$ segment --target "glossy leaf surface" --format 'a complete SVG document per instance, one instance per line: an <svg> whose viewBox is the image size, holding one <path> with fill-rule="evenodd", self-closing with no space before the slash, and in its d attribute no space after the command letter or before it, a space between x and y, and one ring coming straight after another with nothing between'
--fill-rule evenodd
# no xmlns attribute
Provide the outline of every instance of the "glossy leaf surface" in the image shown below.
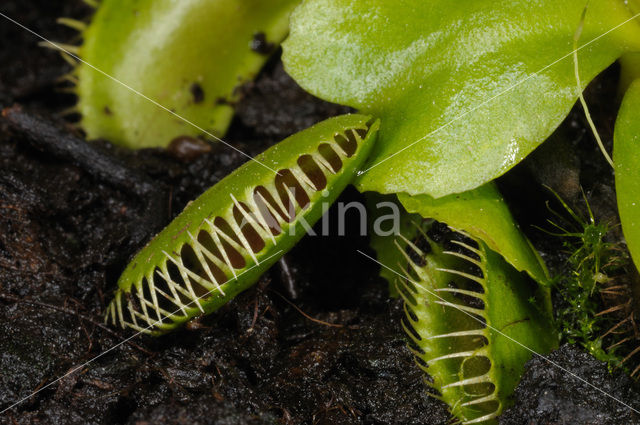
<svg viewBox="0 0 640 425"><path fill-rule="evenodd" d="M623 231L629 249L636 265L640 270L640 80L636 80L629 88L625 96L615 125L614 142L614 152L615 178L618 207Z"/></svg>
<svg viewBox="0 0 640 425"><path fill-rule="evenodd" d="M585 0L500 0L453 1L449 0L306 0L293 12L289 38L283 44L285 68L303 88L324 99L351 106L382 118L379 142L358 183L359 189L390 193L405 192L439 197L475 188L504 173L546 139L568 114L578 95L571 56L573 40L586 4ZM579 53L581 83L586 84L625 52L640 50L640 24L633 20L621 25L640 9L638 0L598 0L589 2L579 45L586 45Z"/></svg>
<svg viewBox="0 0 640 425"><path fill-rule="evenodd" d="M79 111L82 115L82 126L89 138L105 138L117 143L136 148L166 146L175 136L202 136L204 130L220 137L225 133L233 114L233 102L238 99L238 87L254 78L274 48L287 34L289 13L300 0L126 0L102 0L89 26L82 34L84 41L79 51L80 57L93 66L80 63L75 73L78 79ZM192 122L198 129L153 103L149 99ZM123 85L107 77L103 72L120 81Z"/></svg>

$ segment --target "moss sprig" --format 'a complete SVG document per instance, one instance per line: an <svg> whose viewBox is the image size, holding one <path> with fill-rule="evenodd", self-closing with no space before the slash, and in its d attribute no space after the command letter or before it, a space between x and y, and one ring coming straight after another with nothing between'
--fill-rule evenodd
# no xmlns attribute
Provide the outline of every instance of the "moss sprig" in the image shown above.
<svg viewBox="0 0 640 425"><path fill-rule="evenodd" d="M572 209L556 194L567 214L553 213L558 218L549 222L560 232L552 233L563 239L562 244L567 254L566 271L554 279L554 284L563 305L556 311L556 321L565 341L581 345L597 359L607 362L611 369L621 367L633 375L637 374L638 368L631 368L635 348L640 341L638 331L635 324L637 315L634 275L633 268L628 252L623 242L612 237L613 224L600 222L595 217L585 196L587 218L583 217Z"/></svg>

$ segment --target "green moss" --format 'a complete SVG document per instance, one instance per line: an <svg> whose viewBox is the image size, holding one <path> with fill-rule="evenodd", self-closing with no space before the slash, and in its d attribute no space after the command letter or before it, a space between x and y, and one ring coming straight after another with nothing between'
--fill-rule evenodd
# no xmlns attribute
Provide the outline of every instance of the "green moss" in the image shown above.
<svg viewBox="0 0 640 425"><path fill-rule="evenodd" d="M611 237L611 225L597 222L587 204L588 218L585 220L561 200L570 217L562 225L556 222L552 223L558 231L557 235L563 239L563 246L569 256L567 262L567 271L554 279L554 285L562 301L562 306L556 311L556 319L564 340L570 343L580 344L595 357L606 362L611 366L621 366L626 346L618 343L626 337L628 329L621 321L633 314L633 303L623 304L633 299L629 270L632 265L626 249L623 244ZM619 333L610 331L617 325Z"/></svg>

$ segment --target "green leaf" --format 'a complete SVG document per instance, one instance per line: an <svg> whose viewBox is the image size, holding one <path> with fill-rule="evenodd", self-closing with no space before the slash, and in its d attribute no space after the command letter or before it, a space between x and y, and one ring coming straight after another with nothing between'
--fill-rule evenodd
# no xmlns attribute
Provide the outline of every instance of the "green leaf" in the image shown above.
<svg viewBox="0 0 640 425"><path fill-rule="evenodd" d="M640 271L640 80L636 80L629 88L625 96L616 121L614 136L614 150L613 154L615 169L615 179L618 207L623 231L628 247L636 266Z"/></svg>
<svg viewBox="0 0 640 425"><path fill-rule="evenodd" d="M177 136L201 136L206 131L220 137L224 135L233 115L233 103L239 99L239 86L255 77L273 49L287 35L289 14L300 0L179 0L102 0L90 24L82 33L83 43L78 53L86 63L81 62L72 74L77 77L78 111L82 116L81 124L89 138L106 138L116 143L135 148L166 146ZM272 48L252 49L252 42L263 37ZM197 128L148 100L150 99L193 123ZM104 73L124 83L119 84ZM128 88L134 89L146 97L134 92Z"/></svg>
<svg viewBox="0 0 640 425"><path fill-rule="evenodd" d="M445 0L306 0L292 14L289 38L284 43L284 61L287 70L302 87L323 99L351 106L382 118L379 140L365 173L358 180L358 189L390 193L404 192L439 197L475 188L507 171L546 139L568 114L578 95L571 54L573 42L585 5L589 3L579 44L586 47L579 52L580 74L584 85L625 52L640 50L640 25L635 20L606 33L631 18L633 8L640 10L640 1L606 0L558 0L516 1L478 0L461 2Z"/></svg>
<svg viewBox="0 0 640 425"><path fill-rule="evenodd" d="M525 271L536 281L546 285L549 279L547 270L537 252L515 222L501 194L493 183L488 183L474 190L435 199L427 195L417 195L399 194L398 197L403 206L411 213L417 213L426 218L432 218L445 223L454 228L465 232L483 241L493 250L501 254L517 271Z"/></svg>

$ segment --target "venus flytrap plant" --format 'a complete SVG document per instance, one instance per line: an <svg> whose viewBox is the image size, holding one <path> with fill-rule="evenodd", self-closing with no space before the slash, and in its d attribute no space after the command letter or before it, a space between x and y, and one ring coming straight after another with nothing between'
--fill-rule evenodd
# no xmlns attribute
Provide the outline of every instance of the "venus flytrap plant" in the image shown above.
<svg viewBox="0 0 640 425"><path fill-rule="evenodd" d="M579 98L605 157L612 163L589 115L582 89L600 72L620 57L622 65L621 90L626 92L616 125L614 140L614 162L617 195L623 230L636 265L640 265L640 204L638 144L640 100L638 55L640 50L640 2L619 0L510 2L478 1L461 6L447 1L407 1L400 6L391 0L351 1L306 0L292 15L291 34L283 46L286 70L306 89L325 100L346 104L380 117L382 121L378 144L357 182L358 189L397 194L400 201L411 212L439 219L464 230L502 255L516 270L525 270L540 282L549 280L537 265L537 255L515 229L506 229L490 216L502 214L483 201L489 190L481 185L504 173L550 136ZM609 306L596 314L603 317L624 310L628 315L615 320L606 335L624 331L617 325L632 323L638 303L620 303L621 294L638 292L628 285L621 289L608 280L599 292ZM388 242L374 240L380 259L387 254ZM625 335L621 340L626 343L638 335ZM634 348L622 361L640 352ZM545 303L549 306L548 288Z"/></svg>
<svg viewBox="0 0 640 425"><path fill-rule="evenodd" d="M300 0L127 0L103 0L96 4L97 9L89 24L62 18L62 23L80 30L83 41L79 47L65 46L89 64L78 63L67 78L74 83L79 104L70 111L81 114L81 126L90 138L102 138L133 148L166 147L173 138L180 136L204 136L203 130L219 137L224 135L233 115L233 103L238 100L240 86L254 78L275 47L287 35L289 14ZM103 75L107 74L194 124L190 124L169 113L128 88Z"/></svg>
<svg viewBox="0 0 640 425"><path fill-rule="evenodd" d="M251 161L202 195L135 256L119 280L116 294L105 315L111 323L158 335L171 330L197 316L213 312L248 287L304 234L306 222L311 225L321 216L320 201L331 202L354 177L360 190L394 195L409 213L401 223L403 238L371 239L382 263L397 263L406 280L384 273L405 300L407 330L420 366L434 379L430 382L461 423L491 423L502 412L531 353L517 342L543 355L557 344L552 326L548 274L542 261L520 230L491 180L510 169L547 138L568 113L584 86L617 58L640 50L640 24L631 20L639 1L601 0L591 2L584 18L584 0L521 2L474 1L461 6L445 0L395 2L391 0L305 0L293 14L290 39L284 44L285 68L305 89L327 100L345 104L382 119L380 123L364 115L343 116L323 122L276 145L256 159L279 172L276 176ZM84 42L77 52L88 61L208 131L222 135L229 123L238 85L255 75L265 58L247 48L257 32L278 43L287 32L286 19L298 0L181 2L137 0L124 6L114 0L104 0L89 28L70 21L83 31ZM103 137L132 147L163 146L176 136L199 136L201 131L169 117L163 110L81 65L69 77L76 81L82 124L90 137ZM629 88L616 128L616 155L626 157L615 165L624 228L633 254L640 237L633 230L637 180L634 139L637 84ZM410 224L427 217L452 226L445 241L434 241L421 227L412 229ZM575 57L576 69L570 59L578 24L583 42ZM202 60L203 52L215 52L217 61ZM225 30L208 31L224 18ZM379 144L373 144L380 124Z"/></svg>
<svg viewBox="0 0 640 425"><path fill-rule="evenodd" d="M142 250L133 259L119 279L115 297L107 309L106 319L114 324L157 335L173 329L197 316L213 312L247 288L305 234L305 229L321 217L323 203L333 202L362 165L374 143L379 122L363 115L346 115L324 121L273 146L256 158L279 172L274 174L254 160L246 163L195 200Z"/></svg>

